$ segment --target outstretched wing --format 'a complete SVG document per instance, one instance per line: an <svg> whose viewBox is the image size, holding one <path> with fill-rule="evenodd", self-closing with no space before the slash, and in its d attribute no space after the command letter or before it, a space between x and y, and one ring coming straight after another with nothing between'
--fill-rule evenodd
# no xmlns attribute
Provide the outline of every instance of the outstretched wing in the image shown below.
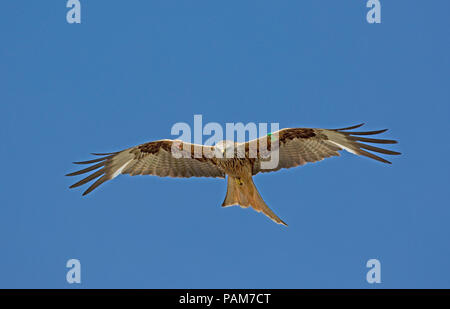
<svg viewBox="0 0 450 309"><path fill-rule="evenodd" d="M103 157L92 160L73 163L78 164L93 164L93 165L79 171L68 174L65 176L74 176L98 170L87 177L72 185L70 188L78 187L95 179L98 178L82 195L86 195L101 184L116 177L120 174L141 175L150 175L176 177L214 177L225 178L224 174L217 166L214 160L206 157L204 154L214 150L212 146L206 146L184 143L180 141L168 140L159 140L132 147L119 152L100 154L95 154Z"/></svg>
<svg viewBox="0 0 450 309"><path fill-rule="evenodd" d="M264 150L258 150L256 159L253 168L253 173L277 171L282 168L289 168L305 164L309 162L316 162L332 156L339 156L339 151L344 149L354 154L368 157L384 163L392 163L368 151L390 155L398 155L401 153L369 145L361 142L380 144L391 144L398 143L394 140L380 139L361 137L365 135L373 135L385 132L388 129L373 131L359 132L349 131L360 127L364 124L360 124L351 127L336 129L289 128L281 130L262 138L256 139L246 143L246 150L258 148L262 144L261 149L266 149L267 153L271 154L273 150L279 149L279 161L275 168L264 169L261 165L262 161L270 159L270 158L263 159Z"/></svg>

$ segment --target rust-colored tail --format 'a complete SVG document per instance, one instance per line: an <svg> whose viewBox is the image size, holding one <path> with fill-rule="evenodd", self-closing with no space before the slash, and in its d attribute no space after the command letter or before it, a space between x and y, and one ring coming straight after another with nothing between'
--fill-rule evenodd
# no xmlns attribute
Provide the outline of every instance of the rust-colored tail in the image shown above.
<svg viewBox="0 0 450 309"><path fill-rule="evenodd" d="M283 221L269 208L261 197L253 182L252 177L246 179L236 178L228 175L227 194L224 201L222 205L223 207L235 205L238 205L244 208L251 206L254 210L258 212L262 212L271 219L275 222L287 226L287 224Z"/></svg>

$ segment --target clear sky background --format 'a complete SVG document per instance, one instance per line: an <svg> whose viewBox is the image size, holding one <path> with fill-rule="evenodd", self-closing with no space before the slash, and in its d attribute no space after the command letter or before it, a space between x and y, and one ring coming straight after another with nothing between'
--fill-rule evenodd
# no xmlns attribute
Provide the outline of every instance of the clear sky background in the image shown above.
<svg viewBox="0 0 450 309"><path fill-rule="evenodd" d="M66 1L20 1L2 1L0 16L1 191L0 200L0 288L420 288L450 288L449 164L450 112L450 1L382 1L382 24L366 23L366 1L241 1L82 1L82 24L66 23ZM393 158L391 166L345 153L340 157L276 173L259 175L253 180L269 206L290 225L286 228L249 209L220 207L226 192L226 181L216 178L179 179L122 175L82 198L83 187L69 191L68 187L78 179L63 176L77 168L71 162L91 159L90 152L111 152L156 139L171 138L170 129L177 122L193 123L193 114L203 114L203 122L279 122L281 127L311 127L334 128L365 122L367 130L390 128L382 137L401 141L389 148L404 154ZM366 262L373 257L380 260L382 284L371 285L366 282ZM82 284L66 283L66 262L73 257L81 261Z"/></svg>

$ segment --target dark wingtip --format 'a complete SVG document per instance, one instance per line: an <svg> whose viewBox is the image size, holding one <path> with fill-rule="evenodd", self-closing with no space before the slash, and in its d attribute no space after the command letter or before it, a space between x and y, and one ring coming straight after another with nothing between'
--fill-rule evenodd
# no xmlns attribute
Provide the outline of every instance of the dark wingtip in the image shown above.
<svg viewBox="0 0 450 309"><path fill-rule="evenodd" d="M368 138L360 136L357 136L347 135L347 139L351 140L352 141L372 143L381 144L396 144L399 143L395 140L382 139Z"/></svg>
<svg viewBox="0 0 450 309"><path fill-rule="evenodd" d="M383 129L381 130L372 131L358 132L341 132L343 133L351 135L373 135L383 133L389 130L387 129Z"/></svg>
<svg viewBox="0 0 450 309"><path fill-rule="evenodd" d="M364 125L365 125L365 123L361 123L353 126L342 128L334 129L334 131L350 130L358 128Z"/></svg>

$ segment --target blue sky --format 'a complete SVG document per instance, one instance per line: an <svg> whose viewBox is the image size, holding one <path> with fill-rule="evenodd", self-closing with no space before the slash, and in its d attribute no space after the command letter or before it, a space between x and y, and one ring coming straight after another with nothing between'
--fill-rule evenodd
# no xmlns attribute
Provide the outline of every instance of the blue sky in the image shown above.
<svg viewBox="0 0 450 309"><path fill-rule="evenodd" d="M67 24L65 1L22 1L3 2L0 16L0 99L2 176L0 180L0 288L450 288L449 164L450 100L450 26L448 1L382 1L382 24L366 23L366 1L82 1L82 24ZM193 114L203 114L203 122L279 122L281 127L340 127L365 122L367 129L391 129L382 136L401 141L390 148L404 153L390 166L346 153L340 157L276 173L254 176L255 183L267 203L290 227L279 226L251 209L220 207L226 192L226 181L217 179L175 179L146 176L120 176L83 198L81 189L67 189L76 179L63 176L77 168L70 162L91 159L90 153L115 151L156 139L169 138L172 125L177 122L193 123ZM82 284L66 283L66 262L73 257L81 261ZM366 283L366 262L373 258L380 259L382 284Z"/></svg>

